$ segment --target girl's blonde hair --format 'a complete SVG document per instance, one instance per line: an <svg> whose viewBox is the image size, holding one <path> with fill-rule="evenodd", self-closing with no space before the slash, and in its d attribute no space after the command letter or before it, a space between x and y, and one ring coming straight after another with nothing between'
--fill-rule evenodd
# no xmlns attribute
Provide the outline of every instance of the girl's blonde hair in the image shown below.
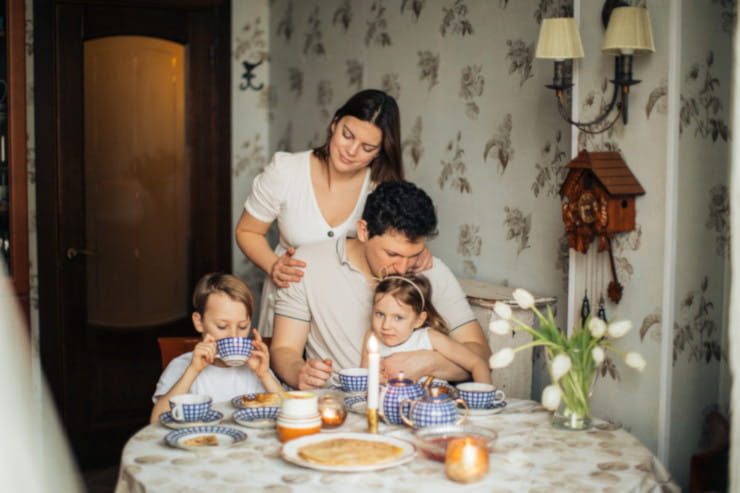
<svg viewBox="0 0 740 493"><path fill-rule="evenodd" d="M423 312L427 312L427 317L425 325L444 334L449 334L449 328L446 322L436 310L431 301L432 288L428 279L424 275L409 274L404 276L396 275L386 277L379 282L375 290L374 299L377 299L378 295L385 294L390 294L400 302L411 307L417 315Z"/></svg>

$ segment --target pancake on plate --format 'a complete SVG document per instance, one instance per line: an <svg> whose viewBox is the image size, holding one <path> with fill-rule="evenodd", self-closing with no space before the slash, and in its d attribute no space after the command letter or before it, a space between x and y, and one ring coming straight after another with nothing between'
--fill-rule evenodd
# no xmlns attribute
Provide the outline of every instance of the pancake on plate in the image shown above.
<svg viewBox="0 0 740 493"><path fill-rule="evenodd" d="M279 394L275 393L258 393L254 394L246 394L241 397L241 403L242 407L279 407L281 404L281 398Z"/></svg>
<svg viewBox="0 0 740 493"><path fill-rule="evenodd" d="M381 464L392 461L404 453L404 449L385 442L346 438L336 438L322 441L303 446L298 451L298 455L306 461L333 466L363 466Z"/></svg>
<svg viewBox="0 0 740 493"><path fill-rule="evenodd" d="M187 439L182 442L183 446L191 447L210 446L218 446L218 438L214 435L202 435Z"/></svg>

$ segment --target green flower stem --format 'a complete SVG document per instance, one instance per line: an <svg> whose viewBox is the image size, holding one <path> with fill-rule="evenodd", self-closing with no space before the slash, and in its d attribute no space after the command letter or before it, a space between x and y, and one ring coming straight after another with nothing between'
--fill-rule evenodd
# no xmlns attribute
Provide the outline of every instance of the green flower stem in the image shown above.
<svg viewBox="0 0 740 493"><path fill-rule="evenodd" d="M605 350L609 350L622 356L622 357L626 357L627 352L618 349L613 346L609 344L604 344L603 347Z"/></svg>
<svg viewBox="0 0 740 493"><path fill-rule="evenodd" d="M541 338L541 334L533 329L533 328L524 323L515 317L513 315L510 320L515 323L519 326L513 328L513 330L517 330L522 329L531 334L535 337L540 338Z"/></svg>
<svg viewBox="0 0 740 493"><path fill-rule="evenodd" d="M575 415L579 417L590 417L590 401L591 387L593 383L597 367L593 365L593 362L589 354L584 354L579 350L574 353L562 351L557 354L565 353L570 357L573 365L569 371L556 382L552 377L552 364L548 366L553 384L558 386L561 392L561 398L566 408L565 415ZM549 347L547 349L551 361L555 358Z"/></svg>
<svg viewBox="0 0 740 493"><path fill-rule="evenodd" d="M513 353L515 354L520 351L531 347L542 346L547 346L558 347L556 344L549 341L543 340L534 340L534 341L524 344L518 347L513 349Z"/></svg>

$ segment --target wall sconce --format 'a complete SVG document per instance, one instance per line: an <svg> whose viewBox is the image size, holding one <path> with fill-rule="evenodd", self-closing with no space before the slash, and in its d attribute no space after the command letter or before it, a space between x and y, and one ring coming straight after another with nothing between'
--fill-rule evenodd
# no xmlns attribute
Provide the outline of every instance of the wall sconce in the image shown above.
<svg viewBox="0 0 740 493"><path fill-rule="evenodd" d="M605 112L591 122L577 122L572 120L564 100L564 91L571 87L569 72L565 68L565 60L584 57L580 34L574 18L543 18L535 58L554 60L554 71L553 82L545 87L555 90L560 116L583 132L595 134L603 132L612 127L621 114L624 125L628 120L628 101L629 87L641 82L632 78L632 62L633 56L655 51L649 14L647 9L639 7L616 7L611 12L602 47L602 53L615 56L615 72L614 79L610 81L613 85L613 96ZM604 127L593 130L592 127L604 121L616 106L619 110L613 121ZM620 104L616 105L619 94Z"/></svg>

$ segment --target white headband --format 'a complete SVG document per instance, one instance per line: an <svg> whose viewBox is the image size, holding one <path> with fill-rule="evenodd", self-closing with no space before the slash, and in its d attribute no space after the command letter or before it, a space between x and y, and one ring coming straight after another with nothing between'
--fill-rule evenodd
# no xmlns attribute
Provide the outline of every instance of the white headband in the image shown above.
<svg viewBox="0 0 740 493"><path fill-rule="evenodd" d="M380 280L382 281L388 279L398 279L406 282L413 286L419 294L421 301L421 310L419 311L424 311L425 307L425 298L422 291L417 284L408 278L403 276L395 275L389 275Z"/></svg>

